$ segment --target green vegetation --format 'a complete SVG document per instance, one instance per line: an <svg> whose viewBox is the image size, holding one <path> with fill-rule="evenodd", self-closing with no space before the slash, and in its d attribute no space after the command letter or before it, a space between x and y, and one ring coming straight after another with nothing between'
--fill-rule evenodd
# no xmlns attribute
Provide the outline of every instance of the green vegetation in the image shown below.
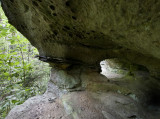
<svg viewBox="0 0 160 119"><path fill-rule="evenodd" d="M16 105L22 104L28 98L45 92L47 83L49 78L49 73L50 67L49 69L48 64L41 62L35 58L34 57L38 52L27 40L27 39L20 34L13 26L9 24L1 8L0 9L0 119L4 119L10 110L12 108Z"/></svg>

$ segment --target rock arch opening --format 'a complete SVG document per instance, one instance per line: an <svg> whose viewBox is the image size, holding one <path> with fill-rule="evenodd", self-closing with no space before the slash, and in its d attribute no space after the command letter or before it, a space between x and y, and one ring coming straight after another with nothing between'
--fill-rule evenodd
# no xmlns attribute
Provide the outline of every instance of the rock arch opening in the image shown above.
<svg viewBox="0 0 160 119"><path fill-rule="evenodd" d="M160 108L160 91L159 84L160 86L159 80L151 76L149 71L146 67L139 65L133 64L129 62L126 62L122 60L117 59L113 58L115 59L107 59L100 62L102 72L101 70L101 74L105 76L106 76L109 81L110 82L116 84L114 85L119 85L123 87L126 87L131 91L127 93L129 94L125 94L134 100L138 101L142 103L142 105L146 106L147 109L151 111L156 110L158 111ZM122 92L119 90L116 91L121 94Z"/></svg>

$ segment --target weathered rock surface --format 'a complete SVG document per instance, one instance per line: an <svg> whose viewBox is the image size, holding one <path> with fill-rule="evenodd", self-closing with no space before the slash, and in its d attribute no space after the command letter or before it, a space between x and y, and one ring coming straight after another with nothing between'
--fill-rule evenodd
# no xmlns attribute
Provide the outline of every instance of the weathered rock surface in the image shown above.
<svg viewBox="0 0 160 119"><path fill-rule="evenodd" d="M158 80L160 77L160 25L160 1L156 0L134 0L130 1L122 0L2 0L2 6L11 24L15 26L23 35L27 37L32 44L37 48L40 54L39 59L49 63L53 67L47 92L42 96L34 97L30 99L23 104L14 108L7 117L7 119L30 119L39 118L46 119L50 118L61 119L104 119L125 119L129 118L146 119L158 119L160 118L159 114L160 84ZM109 80L105 77L99 74L98 70L100 61L110 58L115 58L120 59L127 63L142 65L149 70L149 73L143 71L135 70L128 76L121 78ZM146 105L152 105L149 107L143 107Z"/></svg>
<svg viewBox="0 0 160 119"><path fill-rule="evenodd" d="M106 93L99 93L101 94L96 93L83 91L84 92L80 92L76 93L75 92L65 95L60 99L56 99L52 102L47 101L48 98L44 98L46 99L46 101L42 101L42 95L41 98L37 97L34 97L28 100L23 104L20 106L18 106L12 110L6 119L125 119L134 117L140 119L140 118L149 119L148 115L145 115L141 112L143 112L135 102L131 99L126 97L119 94L110 93L104 94ZM31 104L33 103L34 105Z"/></svg>
<svg viewBox="0 0 160 119"><path fill-rule="evenodd" d="M78 67L73 67L64 73L61 72L64 70L56 69L52 69L54 72L48 85L48 89L45 94L41 96L37 96L29 99L23 104L12 109L6 119L131 119L160 119L160 108L159 103L155 101L160 99L159 90L159 84L148 76L144 79L144 77L139 77L140 73L142 75L144 74L139 71L139 75L129 76L121 78L119 77L112 79L107 79L105 76L101 75L95 70L88 68L82 67L76 68ZM153 89L153 84L158 88ZM74 80L74 78L78 78L71 82L71 79ZM63 78L66 82L64 84ZM58 76L59 80L56 80ZM69 77L74 77L73 79ZM58 88L55 84L59 86ZM140 78L136 80L136 78Z"/></svg>
<svg viewBox="0 0 160 119"><path fill-rule="evenodd" d="M37 47L41 56L56 57L64 59L74 60L93 65L98 64L99 66L99 62L107 58L121 58L129 60L132 62L146 66L150 71L155 76L159 77L160 73L160 34L159 36L160 28L160 1L156 0L135 0L131 1L121 0L93 0L45 0L22 0L24 1L16 0L2 0L2 6L8 18L10 23L16 27L22 34L26 36L35 47Z"/></svg>

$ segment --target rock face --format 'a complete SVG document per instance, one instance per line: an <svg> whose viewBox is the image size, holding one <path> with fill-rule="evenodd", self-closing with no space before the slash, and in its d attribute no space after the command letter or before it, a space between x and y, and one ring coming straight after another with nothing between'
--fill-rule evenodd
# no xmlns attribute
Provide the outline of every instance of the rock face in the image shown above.
<svg viewBox="0 0 160 119"><path fill-rule="evenodd" d="M17 28L23 35L27 37L32 44L38 49L40 55L38 56L40 60L51 63L52 70L50 82L48 86L48 91L42 96L33 98L34 102L30 99L22 105L15 108L11 111L7 118L10 119L20 119L39 118L46 119L50 118L61 119L104 119L125 119L129 118L160 119L155 110L152 114L147 113L141 105L145 99L145 95L150 97L145 100L148 102L154 98L160 99L159 93L157 93L160 89L155 87L160 85L157 79L160 79L160 28L160 1L156 0L134 0L130 1L122 0L2 0L2 6L11 24ZM130 82L129 78L123 77L121 81L113 80L111 81L98 73L100 68L99 64L101 60L115 58L119 60L123 60L123 63L128 63L134 65L139 65L146 68L149 72L145 77L143 71L135 71L130 74L132 79L139 79L138 82ZM149 89L158 90L154 95L150 94L154 92ZM139 84L144 85L138 89ZM159 111L159 107L155 109ZM139 102L136 96L138 96ZM135 85L130 85L132 83ZM57 107L57 109L52 109Z"/></svg>
<svg viewBox="0 0 160 119"><path fill-rule="evenodd" d="M48 89L45 94L28 99L25 103L12 109L6 118L7 119L131 119L160 119L160 111L159 101L160 97L159 92L160 91L159 86L160 88L159 82L153 81L156 79L149 79L152 77L146 75L144 80L144 76L140 77L146 72L139 72L134 76L115 77L111 79L107 79L105 76L101 75L94 69L83 67L78 67L76 66L71 68L66 71L61 69L52 69L52 73L51 78L48 85ZM157 87L154 90L153 85Z"/></svg>
<svg viewBox="0 0 160 119"><path fill-rule="evenodd" d="M17 28L20 32L26 36L35 47L37 47L41 56L55 57L72 60L77 60L83 63L94 65L107 58L121 58L129 60L132 62L146 66L150 71L155 76L160 74L160 37L159 33L160 29L160 22L159 18L160 14L160 8L159 10L160 1L154 0L135 0L131 1L121 0L122 1L116 0L117 1L109 0L63 0L25 0L21 1L17 0L2 0L2 6L5 12L9 19L9 22Z"/></svg>
<svg viewBox="0 0 160 119"><path fill-rule="evenodd" d="M116 94L109 93L105 94L99 94L88 92L81 92L77 93L71 93L65 96L64 96L60 99L55 99L54 102L50 103L50 102L46 100L46 101L39 100L43 98L41 97L37 98L39 97L32 98L28 100L24 104L13 109L6 119L125 119L134 117L134 119L139 118L150 119L147 116L138 114L142 111L137 109L138 105L132 100L127 98L127 97ZM29 107L27 109L26 104L28 107L28 103L30 103ZM34 105L31 106L32 102ZM35 104L38 100L38 104L37 102L35 106ZM122 105L126 105L127 106L122 106Z"/></svg>

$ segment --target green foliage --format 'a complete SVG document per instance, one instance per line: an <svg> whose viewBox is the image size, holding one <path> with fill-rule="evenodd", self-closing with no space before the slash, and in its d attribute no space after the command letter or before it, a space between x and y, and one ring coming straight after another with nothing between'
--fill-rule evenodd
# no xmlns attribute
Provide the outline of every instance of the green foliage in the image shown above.
<svg viewBox="0 0 160 119"><path fill-rule="evenodd" d="M38 94L41 94L45 92L47 83L49 78L49 73L50 67L49 69L48 64L41 62L34 58L34 57L38 52L28 41L28 40L19 33L13 26L9 24L1 8L0 9L0 119L3 119L7 115L11 108L12 108L16 105L22 104L24 101L30 97L34 96Z"/></svg>

